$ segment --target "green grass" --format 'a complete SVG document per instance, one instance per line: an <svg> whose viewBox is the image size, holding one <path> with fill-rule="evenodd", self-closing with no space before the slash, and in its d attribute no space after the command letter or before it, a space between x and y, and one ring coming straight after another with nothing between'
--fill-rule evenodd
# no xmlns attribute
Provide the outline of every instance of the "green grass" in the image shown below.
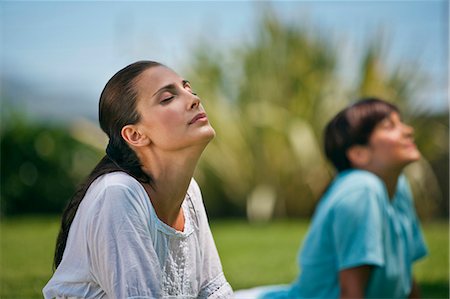
<svg viewBox="0 0 450 299"><path fill-rule="evenodd" d="M58 220L55 218L22 218L11 220L3 220L0 227L0 239L1 243L0 252L1 257L0 264L0 298L42 298L42 288L51 276L52 272L52 261L56 236L58 229Z"/></svg>
<svg viewBox="0 0 450 299"><path fill-rule="evenodd" d="M308 225L308 221L281 221L263 225L248 225L244 220L216 221L211 224L212 229L222 262L225 274L234 289L239 289L262 285L288 283L296 277L298 270L296 264L298 248ZM58 220L54 218L29 218L23 218L3 220L0 226L1 253L0 264L0 298L42 298L41 290L50 277L52 272L51 268L53 251L58 227ZM449 245L448 222L440 223L427 223L423 226L430 252L428 257L417 264L415 271L417 279L422 289L423 298L448 298L449 290Z"/></svg>
<svg viewBox="0 0 450 299"><path fill-rule="evenodd" d="M240 289L269 284L284 284L292 282L298 274L297 257L300 244L307 230L309 222L305 220L301 221L285 221L275 222L265 225L249 225L242 221L233 221L215 222L211 225L227 278L234 289ZM449 298L449 237L448 222L434 222L422 224L429 251L429 255L417 263L414 269L415 276L421 288L423 298Z"/></svg>

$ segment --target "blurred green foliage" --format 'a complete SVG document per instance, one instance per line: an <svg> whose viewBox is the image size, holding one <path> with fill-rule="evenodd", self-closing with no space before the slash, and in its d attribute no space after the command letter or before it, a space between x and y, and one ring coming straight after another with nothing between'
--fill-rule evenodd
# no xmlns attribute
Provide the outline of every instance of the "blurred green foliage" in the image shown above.
<svg viewBox="0 0 450 299"><path fill-rule="evenodd" d="M422 218L448 214L448 142L448 113L444 110L441 116L421 114L413 108L412 102L426 82L413 63L400 62L396 65L386 63L387 42L380 36L374 36L359 56L354 54L354 61L358 68L357 80L349 84L345 79L340 68L342 45L331 36L304 24L283 23L269 8L262 15L256 34L248 42L239 44L233 49L212 49L201 43L195 53L193 64L189 74L196 90L204 100L204 105L218 136L208 147L201 162L198 174L209 209L212 213L220 213L223 208L222 202L232 203L233 207L255 220L266 220L272 217L297 216L310 216L318 199L335 173L322 152L322 131L329 119L346 105L360 97L375 96L393 102L399 106L405 119L416 127L416 141L423 154L424 159L408 168L407 172L411 179L416 196L418 208ZM440 165L440 178L434 174L432 167Z"/></svg>
<svg viewBox="0 0 450 299"><path fill-rule="evenodd" d="M211 43L199 43L192 53L192 63L186 74L201 97L217 136L206 149L195 175L201 186L209 215L215 217L245 216L253 220L266 220L276 217L310 216L318 200L334 174L334 170L326 160L322 150L322 131L327 121L338 111L355 99L366 96L377 96L396 103L400 108L406 121L414 125L416 141L425 159L406 168L415 195L418 212L422 218L441 216L448 217L448 164L449 127L447 111L431 115L414 110L412 103L426 83L426 78L412 62L387 63L388 42L381 35L370 38L362 52L354 55L354 64L358 66L354 77L358 79L348 83L342 73L342 58L343 44L328 33L320 31L307 24L281 22L271 9L266 7L262 12L256 31L251 39L232 48L215 49ZM29 121L24 115L6 109L3 104L1 136L1 214L6 215L25 213L59 213L79 183L86 177L101 157L105 147L105 136L95 124L84 121L64 125Z"/></svg>
<svg viewBox="0 0 450 299"><path fill-rule="evenodd" d="M1 175L0 184L1 192L1 215L11 215L29 213L60 213L68 200L72 195L77 184L88 174L99 158L98 150L76 139L68 128L28 121L22 116L14 112L10 112L8 123L4 124L1 131Z"/></svg>

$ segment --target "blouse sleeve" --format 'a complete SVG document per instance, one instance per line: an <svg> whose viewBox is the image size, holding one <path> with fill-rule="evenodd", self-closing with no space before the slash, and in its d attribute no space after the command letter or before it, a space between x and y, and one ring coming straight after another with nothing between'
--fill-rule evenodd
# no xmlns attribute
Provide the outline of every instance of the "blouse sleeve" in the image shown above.
<svg viewBox="0 0 450 299"><path fill-rule="evenodd" d="M384 263L384 257L382 235L382 212L375 192L366 188L360 188L345 194L333 212L333 238L338 260L338 268L341 270L363 265L369 265L382 266Z"/></svg>
<svg viewBox="0 0 450 299"><path fill-rule="evenodd" d="M88 250L91 261L91 272L95 280L106 293L108 298L159 298L161 288L160 284L161 278L157 256L153 248L146 213L145 202L136 190L132 190L129 186L121 185L107 186L100 196L94 208L94 212L88 227Z"/></svg>

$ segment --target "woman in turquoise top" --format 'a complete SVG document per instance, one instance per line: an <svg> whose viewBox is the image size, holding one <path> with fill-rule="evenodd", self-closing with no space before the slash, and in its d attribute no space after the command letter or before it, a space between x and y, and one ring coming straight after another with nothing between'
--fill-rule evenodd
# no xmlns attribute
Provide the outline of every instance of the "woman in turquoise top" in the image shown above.
<svg viewBox="0 0 450 299"><path fill-rule="evenodd" d="M338 173L319 203L299 256L300 275L297 280L288 286L266 287L236 293L235 298L419 298L419 290L411 272L413 263L426 255L426 248L414 207L412 196L406 177L402 173L405 166L419 159L420 155L413 141L413 129L402 122L397 108L389 103L374 98L362 100L338 113L329 123L325 130L325 153L336 168Z"/></svg>

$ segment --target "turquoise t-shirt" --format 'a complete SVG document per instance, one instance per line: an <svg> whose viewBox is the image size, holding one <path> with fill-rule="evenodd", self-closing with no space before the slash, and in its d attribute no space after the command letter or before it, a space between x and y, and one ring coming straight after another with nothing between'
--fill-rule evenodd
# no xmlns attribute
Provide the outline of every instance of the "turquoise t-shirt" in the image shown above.
<svg viewBox="0 0 450 299"><path fill-rule="evenodd" d="M360 170L347 170L337 175L318 205L308 233L304 241L299 257L300 275L295 282L283 290L265 293L264 298L338 298L340 294L339 271L363 265L374 265L366 290L365 298L405 298L410 294L412 283L412 265L414 261L426 255L427 251L414 208L411 192L406 177L402 175L399 179L394 197L390 202L384 183L375 175L369 172Z"/></svg>

